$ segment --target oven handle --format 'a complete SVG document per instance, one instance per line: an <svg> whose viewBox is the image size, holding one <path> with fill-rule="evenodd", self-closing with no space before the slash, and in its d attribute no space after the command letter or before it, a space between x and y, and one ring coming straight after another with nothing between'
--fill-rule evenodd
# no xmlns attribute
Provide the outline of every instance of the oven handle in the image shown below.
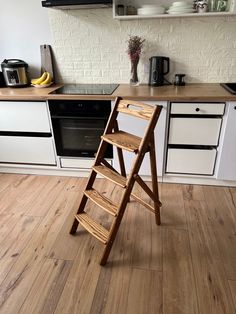
<svg viewBox="0 0 236 314"><path fill-rule="evenodd" d="M109 118L107 117L98 117L78 116L80 117L76 116L65 116L59 115L61 116L56 116L52 115L51 118L54 119L81 119L92 120L90 119L99 120L106 120Z"/></svg>

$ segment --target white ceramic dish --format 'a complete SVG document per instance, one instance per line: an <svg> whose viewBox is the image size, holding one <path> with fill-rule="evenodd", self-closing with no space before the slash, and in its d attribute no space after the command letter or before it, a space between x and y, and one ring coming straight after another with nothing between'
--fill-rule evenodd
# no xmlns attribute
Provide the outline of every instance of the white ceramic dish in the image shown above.
<svg viewBox="0 0 236 314"><path fill-rule="evenodd" d="M165 13L165 8L161 7L158 7L154 8L139 8L137 11L138 15L156 15Z"/></svg>
<svg viewBox="0 0 236 314"><path fill-rule="evenodd" d="M193 7L192 5L189 6L181 6L175 7L171 6L170 5L169 10L179 11L186 10L187 8L187 10L191 9L192 11Z"/></svg>
<svg viewBox="0 0 236 314"><path fill-rule="evenodd" d="M172 6L178 7L176 6L187 6L192 5L188 2L183 1L177 1L179 2L174 2L173 1Z"/></svg>
<svg viewBox="0 0 236 314"><path fill-rule="evenodd" d="M30 85L36 88L45 88L50 86L54 83L52 81L51 83L43 85L36 84L32 84Z"/></svg>

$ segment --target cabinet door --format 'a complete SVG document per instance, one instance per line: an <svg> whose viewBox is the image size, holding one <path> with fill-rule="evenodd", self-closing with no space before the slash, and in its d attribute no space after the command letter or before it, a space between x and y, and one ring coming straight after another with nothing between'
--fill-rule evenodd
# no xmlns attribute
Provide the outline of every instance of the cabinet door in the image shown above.
<svg viewBox="0 0 236 314"><path fill-rule="evenodd" d="M198 145L208 145L217 146L220 132L221 123L222 119L220 118L185 118L187 117L181 118L175 117L170 119L169 138L168 144L175 144Z"/></svg>
<svg viewBox="0 0 236 314"><path fill-rule="evenodd" d="M56 165L56 159L54 150L53 146L53 142L52 138L29 137L11 136L0 136L0 162L5 163L16 163L33 164Z"/></svg>
<svg viewBox="0 0 236 314"><path fill-rule="evenodd" d="M48 114L46 102L34 102L28 101L30 102L22 101L0 101L0 131L30 132L50 132L50 127Z"/></svg>
<svg viewBox="0 0 236 314"><path fill-rule="evenodd" d="M218 168L217 179L226 180L236 180L236 102L231 102L228 107L226 119L225 128L222 130L223 134L221 150L219 156L219 164Z"/></svg>
<svg viewBox="0 0 236 314"><path fill-rule="evenodd" d="M168 148L167 165L166 173L171 173L190 174L209 175L213 175L216 156L216 149L190 149Z"/></svg>
<svg viewBox="0 0 236 314"><path fill-rule="evenodd" d="M155 131L155 143L156 151L157 165L158 177L162 176L163 172L164 147L165 140L166 124L167 106L167 102L159 101L141 101L151 105L162 105L163 107L162 111L156 126ZM121 130L129 132L138 136L143 137L145 128L147 121L141 119L135 118L129 115L124 115L119 114L118 119L119 126ZM150 168L150 160L148 152L143 161L141 168L139 172L140 175L145 175L150 176L151 173ZM126 152L123 150L126 167L127 173L129 173L136 155L132 153ZM119 165L118 160L116 148L114 146L114 165L116 169L119 169Z"/></svg>

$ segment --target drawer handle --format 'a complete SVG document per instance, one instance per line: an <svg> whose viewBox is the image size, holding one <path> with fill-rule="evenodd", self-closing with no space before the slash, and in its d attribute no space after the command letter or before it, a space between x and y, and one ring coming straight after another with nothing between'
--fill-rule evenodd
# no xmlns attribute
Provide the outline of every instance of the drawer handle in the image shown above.
<svg viewBox="0 0 236 314"><path fill-rule="evenodd" d="M198 112L200 111L200 108L196 108L195 111Z"/></svg>

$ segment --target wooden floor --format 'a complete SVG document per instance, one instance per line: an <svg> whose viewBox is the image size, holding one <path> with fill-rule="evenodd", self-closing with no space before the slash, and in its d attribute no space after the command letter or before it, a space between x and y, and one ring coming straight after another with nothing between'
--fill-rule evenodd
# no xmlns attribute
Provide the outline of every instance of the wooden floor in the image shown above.
<svg viewBox="0 0 236 314"><path fill-rule="evenodd" d="M68 234L86 179L58 177L0 174L0 313L9 314L53 313L62 314L72 313L81 314L115 313L154 314L160 313L171 314L189 314L193 313L208 314L236 313L236 189L232 188L167 184L161 184L160 189L162 208L162 226L156 226L153 214L133 201L129 204L112 250L106 267L99 267L99 259L104 246L80 227L75 237ZM96 185L98 189L115 200L119 199L118 192L112 184L107 184L101 178ZM106 226L109 222L108 215L96 209L89 202L88 211L100 219Z"/></svg>

